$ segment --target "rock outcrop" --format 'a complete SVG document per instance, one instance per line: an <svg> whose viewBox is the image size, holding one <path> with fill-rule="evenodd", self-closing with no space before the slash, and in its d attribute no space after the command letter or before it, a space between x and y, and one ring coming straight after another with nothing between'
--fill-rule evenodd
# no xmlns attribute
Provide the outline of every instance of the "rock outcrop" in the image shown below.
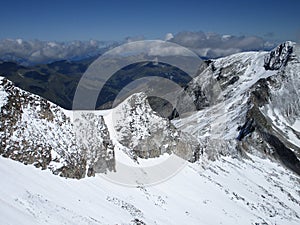
<svg viewBox="0 0 300 225"><path fill-rule="evenodd" d="M291 42L285 42L281 44L273 50L265 57L265 61L264 66L266 70L277 70L285 66L289 59L289 58L293 51L293 43Z"/></svg>
<svg viewBox="0 0 300 225"><path fill-rule="evenodd" d="M81 116L72 121L72 113L66 111L50 102L38 96L29 93L14 86L13 83L2 77L0 83L1 108L0 127L0 153L1 155L21 162L25 164L32 164L43 169L50 169L54 174L58 174L65 177L76 178L81 178L93 175L98 171L114 170L113 156L113 147L110 140L107 128L101 116L96 117L87 115ZM84 132L89 138L89 145L84 146L80 145L80 131ZM90 127L76 127L75 125L79 123L86 124L92 120L97 121ZM98 132L92 133L96 130Z"/></svg>
<svg viewBox="0 0 300 225"><path fill-rule="evenodd" d="M129 155L134 159L141 158L151 158L158 157L165 153L173 153L185 159L193 162L197 160L200 148L197 140L189 135L181 131L176 129L174 125L167 119L159 116L150 106L148 102L147 97L144 93L138 93L131 96L117 107L114 111L114 125L117 132L117 137L120 143L130 149Z"/></svg>

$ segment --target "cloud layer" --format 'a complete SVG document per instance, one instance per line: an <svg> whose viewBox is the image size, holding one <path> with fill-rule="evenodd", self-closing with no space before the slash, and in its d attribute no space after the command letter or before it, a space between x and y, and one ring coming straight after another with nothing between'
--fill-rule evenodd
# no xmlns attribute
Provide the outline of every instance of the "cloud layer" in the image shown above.
<svg viewBox="0 0 300 225"><path fill-rule="evenodd" d="M31 41L25 41L21 39L11 40L13 39L0 40L0 60L17 61L26 64L48 63L49 62L67 59L71 60L84 58L100 54L117 45L116 42L89 41L57 42L51 42L35 40ZM252 36L241 36L223 35L214 33L194 32L180 32L174 35L170 33L166 34L165 40L176 43L193 51L201 57L214 58L225 56L239 52L255 50L268 50L274 47L275 43L266 41L260 37ZM145 39L141 36L133 38L129 37L119 44L132 42Z"/></svg>
<svg viewBox="0 0 300 225"><path fill-rule="evenodd" d="M229 55L234 53L247 51L258 50L268 50L271 48L275 47L276 43L270 43L259 37L253 36L240 36L224 35L213 33L206 33L199 31L201 32L183 32L177 33L174 37L169 40L185 47L189 48L194 51L199 55L203 57L211 58L215 58Z"/></svg>
<svg viewBox="0 0 300 225"><path fill-rule="evenodd" d="M31 41L25 41L21 39L11 40L13 39L5 39L0 41L0 59L10 61L15 61L20 62L24 64L32 64L43 63L67 59L78 59L99 54L107 49L108 46L112 45L112 43L90 40L92 41L81 42L83 41L63 42L51 42L35 40Z"/></svg>

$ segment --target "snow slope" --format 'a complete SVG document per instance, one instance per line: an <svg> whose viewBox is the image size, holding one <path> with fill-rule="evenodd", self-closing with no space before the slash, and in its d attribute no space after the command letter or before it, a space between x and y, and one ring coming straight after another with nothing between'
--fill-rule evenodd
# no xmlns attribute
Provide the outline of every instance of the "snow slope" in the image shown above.
<svg viewBox="0 0 300 225"><path fill-rule="evenodd" d="M216 139L228 140L235 139L237 134L236 129L243 118L247 110L247 103L250 89L259 79L269 77L275 75L277 71L266 71L264 68L264 57L268 54L265 52L248 52L244 53L239 53L224 58L218 59L213 62L213 66L215 71L211 71L209 68L194 80L191 86L193 88L200 86L204 89L208 86L211 86L206 82L216 82L218 86L211 95L217 95L215 98L207 96L212 101L210 107L206 107L199 111L185 118L174 120L175 126L200 138L211 136ZM239 76L238 80L230 85L226 84L233 76ZM217 78L212 81L209 81L211 77Z"/></svg>
<svg viewBox="0 0 300 225"><path fill-rule="evenodd" d="M279 164L253 156L251 156L252 160L248 159L243 161L229 157L223 157L219 160L212 163L210 168L202 173L197 163L189 164L176 176L169 180L156 186L132 188L122 186L111 183L99 176L79 180L67 179L55 176L51 172L38 170L32 166L26 166L22 164L8 159L0 158L0 174L1 178L0 201L0 224L56 224L144 224L196 224L200 225L231 224L250 224L287 225L292 224L296 225L300 223L300 208L299 177L291 175L289 171L283 168Z"/></svg>

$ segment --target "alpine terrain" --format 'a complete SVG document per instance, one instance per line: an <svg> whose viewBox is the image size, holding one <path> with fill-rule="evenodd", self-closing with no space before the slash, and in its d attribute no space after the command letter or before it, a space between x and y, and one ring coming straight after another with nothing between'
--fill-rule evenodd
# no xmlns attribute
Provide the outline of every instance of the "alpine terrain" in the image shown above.
<svg viewBox="0 0 300 225"><path fill-rule="evenodd" d="M187 112L172 119L163 117L151 107L146 94L141 92L132 95L113 109L90 111L76 111L66 110L44 98L21 89L3 75L0 79L0 171L1 182L0 197L0 224L91 224L188 224L207 225L224 224L279 225L300 225L300 47L292 42L284 42L270 52L244 52L218 59L208 60L199 68L199 73L178 96L177 112ZM186 92L193 101L197 111L191 112L179 102L185 102ZM171 158L179 164L170 163L171 167L159 167ZM167 170L173 166L177 172ZM155 174L151 169L154 165ZM156 179L161 176L166 179Z"/></svg>

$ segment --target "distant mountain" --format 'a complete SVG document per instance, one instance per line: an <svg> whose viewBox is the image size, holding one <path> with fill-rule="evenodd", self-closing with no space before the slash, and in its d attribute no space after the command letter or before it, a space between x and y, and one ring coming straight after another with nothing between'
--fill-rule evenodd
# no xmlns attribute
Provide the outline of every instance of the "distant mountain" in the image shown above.
<svg viewBox="0 0 300 225"><path fill-rule="evenodd" d="M14 84L23 89L43 97L60 106L66 109L72 109L74 95L79 81L88 67L97 57L92 57L92 58L76 61L68 61L64 60L51 63L32 66L23 66L13 62L0 62L0 75L5 77L14 82ZM186 86L191 79L186 73L175 67L162 63L155 65L151 62L144 63L138 63L130 65L120 70L109 79L102 89L97 102L97 107L101 109L107 109L111 108L114 101L122 89L135 80L145 77L154 77L156 76L169 79L172 78L174 82L183 87ZM151 103L153 107L159 109L162 104L160 101L152 99ZM171 111L166 113L166 117L170 116L172 109Z"/></svg>
<svg viewBox="0 0 300 225"><path fill-rule="evenodd" d="M4 76L12 81L18 86L23 89L46 98L55 103L65 108L71 108L74 94L76 89L77 84L82 75L90 64L93 59L76 62L64 61L60 61L48 64L32 66L22 66L16 63L10 62L0 62L0 74Z"/></svg>
<svg viewBox="0 0 300 225"><path fill-rule="evenodd" d="M13 61L28 66L51 63L55 61L68 60L74 61L80 60L103 54L105 52L121 44L131 42L142 40L141 38L131 38L129 37L122 41L100 41L96 40L82 41L68 41L64 42L60 41L51 41L16 39L4 39L0 40L0 60L9 61ZM274 41L268 41L256 36L244 36L226 35L215 33L207 33L199 31L197 32L180 32L174 35L170 33L167 41L175 43L192 50L202 58L207 59L223 57L235 53L249 51L253 50L257 51L262 50L269 50L275 47L279 43Z"/></svg>
<svg viewBox="0 0 300 225"><path fill-rule="evenodd" d="M40 64L45 64L50 63L55 61L66 60L76 61L96 56L102 54L112 47L113 47L118 43L110 41L95 41L97 40L83 41L60 42L54 41L28 40L18 39L2 39L0 42L0 60L7 61L13 61L23 65L30 66Z"/></svg>

